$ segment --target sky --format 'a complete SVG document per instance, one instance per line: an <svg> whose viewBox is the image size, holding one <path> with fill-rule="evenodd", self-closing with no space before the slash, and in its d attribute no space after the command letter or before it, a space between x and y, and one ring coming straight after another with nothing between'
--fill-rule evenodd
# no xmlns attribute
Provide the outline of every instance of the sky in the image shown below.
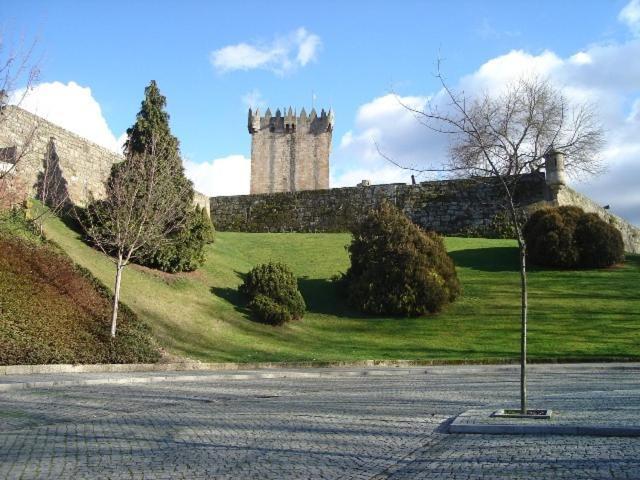
<svg viewBox="0 0 640 480"><path fill-rule="evenodd" d="M449 85L471 94L499 88L518 77L533 75L547 78L571 100L595 104L608 138L602 154L609 171L597 177L572 179L572 186L638 225L640 221L640 0L526 1L379 1L265 2L129 1L125 2L0 0L0 27L4 45L20 51L35 42L33 56L42 74L21 106L114 151L120 150L126 129L134 123L148 81L156 80L167 101L172 131L178 137L187 174L198 190L210 196L249 193L251 138L247 130L247 108L324 108L333 110L336 118L330 163L332 187L353 186L365 178L375 183L408 182L410 173L395 167L379 155L376 144L390 157L405 165L433 164L447 160L447 139L426 130L401 104L422 108L441 88L434 75L438 60Z"/></svg>

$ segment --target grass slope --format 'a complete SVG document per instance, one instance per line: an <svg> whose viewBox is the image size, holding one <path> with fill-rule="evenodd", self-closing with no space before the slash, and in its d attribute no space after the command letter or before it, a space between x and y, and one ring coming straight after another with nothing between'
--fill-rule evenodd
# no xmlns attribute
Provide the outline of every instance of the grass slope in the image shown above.
<svg viewBox="0 0 640 480"><path fill-rule="evenodd" d="M108 290L93 278L90 273L79 268L61 251L50 244L42 241L30 231L24 220L3 214L0 220L0 317L0 364L81 363L125 363L157 360L159 355L151 340L148 327L141 323L130 309L123 308L121 334L113 342L110 337L111 298Z"/></svg>
<svg viewBox="0 0 640 480"><path fill-rule="evenodd" d="M456 263L464 291L462 298L438 316L410 319L365 318L351 311L341 301L329 277L348 267L348 258L344 247L349 241L348 234L262 234L218 233L215 244L209 247L207 264L198 272L172 276L164 275L134 266L125 270L123 282L123 301L152 326L156 338L169 352L205 361L253 361L393 359L460 359L483 360L517 357L519 345L519 297L516 247L510 240L447 238L447 246ZM640 357L640 256L629 256L623 267L600 271L533 271L530 275L530 308L529 352L531 358L571 358L580 359ZM275 328L251 321L236 290L241 274L254 265L268 260L285 261L300 278L300 287L310 309L302 321ZM47 224L47 234L68 252L74 260L89 269L101 280L109 285L113 283L114 269L109 260L82 243L74 233L56 219Z"/></svg>

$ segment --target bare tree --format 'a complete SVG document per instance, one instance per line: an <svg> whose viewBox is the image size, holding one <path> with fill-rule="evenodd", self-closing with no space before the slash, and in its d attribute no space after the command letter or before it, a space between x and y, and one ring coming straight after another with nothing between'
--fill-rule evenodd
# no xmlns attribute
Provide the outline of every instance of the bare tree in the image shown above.
<svg viewBox="0 0 640 480"><path fill-rule="evenodd" d="M85 212L78 213L76 217L82 225L90 241L94 244L114 262L116 270L111 331L111 336L115 337L122 276L123 270L130 262L135 260L142 250L155 249L170 241L169 235L182 227L184 216L180 214L179 206L189 194L188 189L177 190L172 178L172 163L165 161L168 155L178 155L170 149L152 142L152 148L146 153L129 153L122 163L115 165L111 175L106 184L106 199L92 202Z"/></svg>
<svg viewBox="0 0 640 480"><path fill-rule="evenodd" d="M39 70L34 59L35 42L25 49L15 48L8 44L5 37L0 30L0 134L9 122L14 111L8 104L20 105L33 86L39 75ZM29 188L16 173L21 164L25 162L31 152L37 126L21 132L15 132L10 145L0 145L0 207L10 206L23 196Z"/></svg>
<svg viewBox="0 0 640 480"><path fill-rule="evenodd" d="M410 166L383 156L399 167L418 172L442 172L481 179L494 178L504 194L504 204L518 244L521 300L521 349L520 408L523 415L527 410L527 394L526 385L528 296L525 239L523 235L522 217L517 200L518 183L524 173L539 171L545 166L545 157L558 151L563 152L567 158L565 166L568 172L594 174L603 170L598 154L603 144L604 134L592 107L587 104L572 106L563 95L546 80L534 77L520 79L510 84L499 94L484 93L474 98L451 89L438 68L436 76L440 82L446 104L443 108L429 103L423 111L402 104L428 129L450 136L449 161L443 166L428 166L421 168Z"/></svg>

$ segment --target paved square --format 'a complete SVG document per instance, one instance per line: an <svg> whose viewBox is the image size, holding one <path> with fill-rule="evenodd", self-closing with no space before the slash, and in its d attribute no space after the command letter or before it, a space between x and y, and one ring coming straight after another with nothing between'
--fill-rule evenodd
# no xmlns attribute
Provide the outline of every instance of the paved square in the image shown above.
<svg viewBox="0 0 640 480"><path fill-rule="evenodd" d="M518 370L513 366L311 370L320 376L314 378L269 378L253 378L250 371L247 379L213 378L210 372L192 373L190 381L182 381L178 371L167 381L146 383L67 386L0 392L0 478L116 478L236 478L326 478L331 479L474 478L640 478L640 438L572 436L505 436L446 434L446 426L452 418L468 409L517 406ZM573 402L588 415L597 408L615 408L628 419L640 418L640 364L611 364L607 365L536 365L531 367L531 405L570 408ZM59 374L45 378L58 380L145 377L153 374L92 374L83 376ZM0 383L26 381L26 377L6 376Z"/></svg>

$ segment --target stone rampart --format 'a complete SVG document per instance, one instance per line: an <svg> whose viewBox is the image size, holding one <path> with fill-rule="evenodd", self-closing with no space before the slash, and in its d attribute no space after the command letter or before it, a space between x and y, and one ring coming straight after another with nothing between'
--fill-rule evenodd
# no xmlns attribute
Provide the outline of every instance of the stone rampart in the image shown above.
<svg viewBox="0 0 640 480"><path fill-rule="evenodd" d="M104 181L108 177L112 164L123 160L122 156L85 139L18 107L6 105L0 113L0 148L16 147L18 153L24 152L15 169L15 174L24 182L29 193L36 194L40 174L43 170L45 158L54 149L61 173L69 199L74 204L85 205L90 196L100 199L104 194Z"/></svg>
<svg viewBox="0 0 640 480"><path fill-rule="evenodd" d="M211 197L211 214L216 229L223 231L265 232L345 232L353 222L365 215L368 210L383 200L389 201L400 209L417 224L426 229L449 235L486 234L506 224L503 189L496 179L462 179L425 182L416 185L394 184L351 187L320 190L253 195ZM555 195L547 186L544 173L522 175L518 182L517 201L520 208L529 212L546 206L571 204L596 212L621 229L627 252L640 253L640 230L623 219L608 212L583 195L563 185Z"/></svg>
<svg viewBox="0 0 640 480"><path fill-rule="evenodd" d="M493 179L462 179L441 181L423 182L417 185L392 184L339 188L313 191L287 192L269 194L216 197L211 198L212 218L217 229L253 232L340 232L347 231L351 223L366 214L369 209L385 199L401 209L416 223L425 228L447 234L463 233L468 230L489 225L504 209L501 186ZM522 177L518 189L518 201L525 207L545 200L545 182L543 174L533 174Z"/></svg>
<svg viewBox="0 0 640 480"><path fill-rule="evenodd" d="M84 206L92 198L103 198L105 191L105 182L109 175L113 164L122 161L124 157L92 142L25 110L15 106L5 106L0 112L0 154L0 168L7 169L13 168L9 163L14 154L21 157L11 174L17 176L26 189L26 194L33 196L37 193L40 176L44 168L45 158L54 156L56 164L51 166L60 174L65 192L59 192L67 195L71 204ZM193 205L198 205L209 211L209 197L196 191Z"/></svg>
<svg viewBox="0 0 640 480"><path fill-rule="evenodd" d="M625 250L632 253L640 253L640 230L636 227L620 217L603 208L603 207L584 195L568 187L564 187L559 190L555 201L559 205L573 205L582 208L584 211L598 214L602 218L613 225L620 230L625 244Z"/></svg>

